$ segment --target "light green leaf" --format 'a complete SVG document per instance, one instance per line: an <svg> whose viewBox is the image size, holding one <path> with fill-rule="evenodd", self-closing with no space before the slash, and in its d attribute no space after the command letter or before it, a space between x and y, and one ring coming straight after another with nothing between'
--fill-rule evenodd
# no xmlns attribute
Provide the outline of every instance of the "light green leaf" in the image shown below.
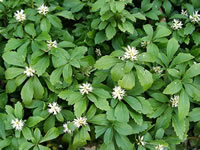
<svg viewBox="0 0 200 150"><path fill-rule="evenodd" d="M178 93L182 88L182 84L180 80L175 80L169 84L164 90L163 93L166 94L172 94L170 95Z"/></svg>
<svg viewBox="0 0 200 150"><path fill-rule="evenodd" d="M47 19L45 18L43 18L40 24L40 26L41 30L48 33L50 31L51 25Z"/></svg>
<svg viewBox="0 0 200 150"><path fill-rule="evenodd" d="M128 90L132 89L135 85L135 77L133 72L128 72L130 73L125 74L122 79L123 80L119 80L118 83L118 85L122 87L123 88L127 89Z"/></svg>
<svg viewBox="0 0 200 150"><path fill-rule="evenodd" d="M25 31L30 35L33 37L37 36L36 35L36 33L35 28L33 23L28 23L30 24L25 25Z"/></svg>
<svg viewBox="0 0 200 150"><path fill-rule="evenodd" d="M185 121L184 120L180 120L178 117L178 115L174 115L173 117L172 115L172 126L173 126L177 136L181 139L183 140L184 133L186 128L185 125Z"/></svg>
<svg viewBox="0 0 200 150"><path fill-rule="evenodd" d="M7 80L10 79L12 79L21 74L25 71L25 70L21 68L11 67L12 68L8 68L5 72L5 76Z"/></svg>
<svg viewBox="0 0 200 150"><path fill-rule="evenodd" d="M149 89L152 85L153 81L152 74L147 70L140 66L136 66L136 70L138 78L144 90L145 90Z"/></svg>
<svg viewBox="0 0 200 150"><path fill-rule="evenodd" d="M34 98L38 99L42 99L44 93L44 89L42 85L37 77L38 76L34 76L33 81L32 85L33 83L34 97Z"/></svg>
<svg viewBox="0 0 200 150"><path fill-rule="evenodd" d="M57 16L48 14L47 17L49 21L53 26L57 28L62 29L62 22L61 21Z"/></svg>
<svg viewBox="0 0 200 150"><path fill-rule="evenodd" d="M48 131L45 136L44 136L40 142L41 143L48 141L49 141L58 137L59 135L59 130L56 128L54 127L49 130Z"/></svg>
<svg viewBox="0 0 200 150"><path fill-rule="evenodd" d="M171 38L168 42L167 49L167 58L168 56L169 60L172 60L173 57L177 50L178 50L179 46L178 42L175 38Z"/></svg>
<svg viewBox="0 0 200 150"><path fill-rule="evenodd" d="M31 116L33 117L29 117L27 121L28 128L29 127L33 127L39 123L40 122L44 120L45 119L39 116Z"/></svg>
<svg viewBox="0 0 200 150"><path fill-rule="evenodd" d="M24 112L22 104L19 102L18 101L15 105L15 115L18 119L22 119L24 114Z"/></svg>
<svg viewBox="0 0 200 150"><path fill-rule="evenodd" d="M4 53L2 57L3 57L4 61L9 64L12 65L23 67L25 67L25 63L23 61L22 55L21 57L17 52L7 52L5 53Z"/></svg>
<svg viewBox="0 0 200 150"><path fill-rule="evenodd" d="M95 68L100 69L109 69L110 68L119 62L121 61L119 59L112 56L104 56L102 57L98 60L96 61Z"/></svg>
<svg viewBox="0 0 200 150"><path fill-rule="evenodd" d="M156 29L154 39L156 39L160 38L165 37L171 34L171 32L167 27L159 25Z"/></svg>
<svg viewBox="0 0 200 150"><path fill-rule="evenodd" d="M183 79L186 79L194 77L200 74L200 68L199 70L200 66L200 63L196 64L194 64L188 69L184 75Z"/></svg>
<svg viewBox="0 0 200 150"><path fill-rule="evenodd" d="M21 93L21 97L25 105L30 105L32 102L32 100L34 92L33 87L32 79L31 77L28 81L27 80L25 84L22 88Z"/></svg>
<svg viewBox="0 0 200 150"><path fill-rule="evenodd" d="M189 120L195 122L200 121L200 109L198 106L197 108L193 108L191 112L189 114Z"/></svg>
<svg viewBox="0 0 200 150"><path fill-rule="evenodd" d="M5 47L5 53L7 51L14 50L24 43L25 42L21 39L18 39L13 38L9 39Z"/></svg>
<svg viewBox="0 0 200 150"><path fill-rule="evenodd" d="M112 39L115 35L116 34L116 30L115 27L113 27L110 23L107 27L105 33L106 31L106 36L108 40Z"/></svg>
<svg viewBox="0 0 200 150"><path fill-rule="evenodd" d="M189 114L190 104L189 98L186 92L182 89L182 91L181 91L179 100L178 105L178 116L180 120L184 120L185 117Z"/></svg>
<svg viewBox="0 0 200 150"><path fill-rule="evenodd" d="M114 115L115 113L115 117L116 117L118 121L123 122L128 122L129 120L129 111L125 104L123 102L119 102L116 107L115 110Z"/></svg>

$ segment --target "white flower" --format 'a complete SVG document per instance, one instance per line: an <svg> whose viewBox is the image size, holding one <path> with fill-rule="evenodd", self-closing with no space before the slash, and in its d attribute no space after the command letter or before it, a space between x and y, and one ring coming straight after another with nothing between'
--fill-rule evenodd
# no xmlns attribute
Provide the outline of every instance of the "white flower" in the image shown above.
<svg viewBox="0 0 200 150"><path fill-rule="evenodd" d="M173 98L172 96L170 100L172 104L172 107L178 107L179 100L179 96L175 95Z"/></svg>
<svg viewBox="0 0 200 150"><path fill-rule="evenodd" d="M138 136L137 143L139 145L145 146L146 142L144 142L144 136Z"/></svg>
<svg viewBox="0 0 200 150"><path fill-rule="evenodd" d="M16 130L20 130L18 131L22 130L22 129L24 125L24 121L22 120L20 120L16 118L17 119L15 119L11 121L12 127Z"/></svg>
<svg viewBox="0 0 200 150"><path fill-rule="evenodd" d="M187 10L184 11L182 8L181 13L182 15L187 16L188 16Z"/></svg>
<svg viewBox="0 0 200 150"><path fill-rule="evenodd" d="M183 25L181 20L180 22L178 19L174 19L173 21L173 25L172 23L171 27L173 30L177 30L181 29Z"/></svg>
<svg viewBox="0 0 200 150"><path fill-rule="evenodd" d="M61 107L55 102L48 104L49 109L48 110L49 113L53 113L53 115L57 115L55 114L60 113L61 109Z"/></svg>
<svg viewBox="0 0 200 150"><path fill-rule="evenodd" d="M68 128L68 124L71 122L69 120L67 123L63 124L65 134L66 132L70 134L73 132Z"/></svg>
<svg viewBox="0 0 200 150"><path fill-rule="evenodd" d="M22 21L26 20L26 15L24 14L24 10L22 8L19 12L19 10L14 14L17 21L20 22L24 22Z"/></svg>
<svg viewBox="0 0 200 150"><path fill-rule="evenodd" d="M95 51L97 55L97 56L101 56L102 54L101 55L101 50L97 48Z"/></svg>
<svg viewBox="0 0 200 150"><path fill-rule="evenodd" d="M150 44L150 41L142 41L141 43L141 47L145 47L143 48L147 47L148 44Z"/></svg>
<svg viewBox="0 0 200 150"><path fill-rule="evenodd" d="M157 150L164 150L164 146L160 144L154 148Z"/></svg>
<svg viewBox="0 0 200 150"><path fill-rule="evenodd" d="M3 2L3 0L0 0L0 2Z"/></svg>
<svg viewBox="0 0 200 150"><path fill-rule="evenodd" d="M74 125L78 128L84 125L85 127L87 124L87 118L85 117L79 117L81 118L74 119L73 124L74 122Z"/></svg>
<svg viewBox="0 0 200 150"><path fill-rule="evenodd" d="M83 95L86 94L84 93L89 94L89 92L92 92L93 88L90 83L84 83L78 87L81 89L79 89L81 94Z"/></svg>
<svg viewBox="0 0 200 150"><path fill-rule="evenodd" d="M115 88L113 90L112 95L114 99L122 100L125 94L125 90L123 89L119 86L115 86Z"/></svg>
<svg viewBox="0 0 200 150"><path fill-rule="evenodd" d="M130 47L129 45L126 49L125 47L125 52L123 57L126 59L130 59L131 61L136 60L137 60L138 49L137 51L135 47Z"/></svg>
<svg viewBox="0 0 200 150"><path fill-rule="evenodd" d="M48 7L43 4L38 8L38 13L41 14L46 15L48 13L49 9Z"/></svg>
<svg viewBox="0 0 200 150"><path fill-rule="evenodd" d="M30 77L34 76L35 70L30 67L26 67L26 71L25 69L24 74L26 74L27 77Z"/></svg>
<svg viewBox="0 0 200 150"><path fill-rule="evenodd" d="M49 43L47 45L49 50L51 50L53 48L57 48L57 44L56 40L54 41L50 40L46 42Z"/></svg>
<svg viewBox="0 0 200 150"><path fill-rule="evenodd" d="M192 17L191 14L189 17L191 21L191 22L195 22L193 23L198 22L200 21L200 14L198 14L198 11L193 12L193 13Z"/></svg>
<svg viewBox="0 0 200 150"><path fill-rule="evenodd" d="M154 72L160 74L163 72L163 71L160 66L155 66L157 67L153 67Z"/></svg>

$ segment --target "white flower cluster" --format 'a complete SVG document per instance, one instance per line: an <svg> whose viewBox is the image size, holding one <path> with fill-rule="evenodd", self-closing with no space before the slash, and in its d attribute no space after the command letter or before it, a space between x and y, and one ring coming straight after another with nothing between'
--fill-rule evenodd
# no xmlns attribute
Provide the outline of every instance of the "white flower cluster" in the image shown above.
<svg viewBox="0 0 200 150"><path fill-rule="evenodd" d="M73 133L71 132L73 131L68 128L68 124L71 122L69 120L67 123L63 124L65 134L67 132L69 134Z"/></svg>
<svg viewBox="0 0 200 150"><path fill-rule="evenodd" d="M137 143L139 145L145 146L146 142L144 142L144 136L138 136Z"/></svg>
<svg viewBox="0 0 200 150"><path fill-rule="evenodd" d="M85 117L79 117L81 118L74 119L73 124L74 122L74 125L78 128L84 125L85 127L87 124L87 118Z"/></svg>
<svg viewBox="0 0 200 150"><path fill-rule="evenodd" d="M123 57L125 58L123 59L128 59L132 61L137 60L138 49L137 51L135 47L127 46L129 47L125 48L125 52Z"/></svg>
<svg viewBox="0 0 200 150"><path fill-rule="evenodd" d="M160 144L154 148L157 150L164 150L164 146Z"/></svg>
<svg viewBox="0 0 200 150"><path fill-rule="evenodd" d="M48 40L50 41L47 41L48 50L51 50L53 48L57 48L57 44L56 40L52 41L53 40Z"/></svg>
<svg viewBox="0 0 200 150"><path fill-rule="evenodd" d="M155 66L157 67L153 67L154 72L160 74L162 74L163 71L160 66Z"/></svg>
<svg viewBox="0 0 200 150"><path fill-rule="evenodd" d="M198 23L200 20L200 14L198 14L198 11L196 11L192 13L194 14L189 16L189 17L191 21L191 22L196 23Z"/></svg>
<svg viewBox="0 0 200 150"><path fill-rule="evenodd" d="M187 10L183 10L182 8L181 13L182 15L187 16L188 16Z"/></svg>
<svg viewBox="0 0 200 150"><path fill-rule="evenodd" d="M3 0L0 0L0 2L3 2Z"/></svg>
<svg viewBox="0 0 200 150"><path fill-rule="evenodd" d="M55 102L48 104L49 109L48 110L49 113L55 115L59 113L60 113L61 109L61 107Z"/></svg>
<svg viewBox="0 0 200 150"><path fill-rule="evenodd" d="M27 77L30 77L34 76L35 70L30 67L26 67L26 71L25 69L24 74L26 74Z"/></svg>
<svg viewBox="0 0 200 150"><path fill-rule="evenodd" d="M83 83L83 84L79 86L80 93L83 95L86 93L87 94L89 94L89 92L92 92L93 88L90 83Z"/></svg>
<svg viewBox="0 0 200 150"><path fill-rule="evenodd" d="M38 8L38 13L41 14L46 15L48 13L49 9L48 7L43 4Z"/></svg>
<svg viewBox="0 0 200 150"><path fill-rule="evenodd" d="M101 56L102 54L101 55L101 50L97 48L96 48L95 52L97 56Z"/></svg>
<svg viewBox="0 0 200 150"><path fill-rule="evenodd" d="M172 107L178 107L179 100L179 96L175 95L173 98L172 96L170 100L172 104Z"/></svg>
<svg viewBox="0 0 200 150"><path fill-rule="evenodd" d="M18 22L22 22L26 20L26 15L24 14L24 10L22 9L19 11L18 9L16 13L14 13L14 15L16 19Z"/></svg>
<svg viewBox="0 0 200 150"><path fill-rule="evenodd" d="M170 27L174 30L177 30L181 29L183 25L181 20L180 22L178 19L174 19L173 22L172 26Z"/></svg>
<svg viewBox="0 0 200 150"><path fill-rule="evenodd" d="M16 130L21 131L24 125L24 121L22 120L20 120L16 118L17 119L15 119L11 121L12 127Z"/></svg>
<svg viewBox="0 0 200 150"><path fill-rule="evenodd" d="M149 43L150 45L150 41L142 41L141 43L141 47L145 48L145 46L146 48Z"/></svg>
<svg viewBox="0 0 200 150"><path fill-rule="evenodd" d="M125 90L123 89L119 86L115 86L115 88L113 88L113 90L112 95L114 99L122 100L125 94Z"/></svg>

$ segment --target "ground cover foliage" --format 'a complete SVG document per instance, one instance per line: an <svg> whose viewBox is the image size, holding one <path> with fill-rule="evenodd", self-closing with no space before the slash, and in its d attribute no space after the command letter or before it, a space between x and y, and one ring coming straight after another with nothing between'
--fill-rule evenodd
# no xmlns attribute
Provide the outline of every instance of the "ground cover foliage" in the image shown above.
<svg viewBox="0 0 200 150"><path fill-rule="evenodd" d="M200 42L200 16L198 12L200 5L199 0L91 0L0 0L0 137L0 149L7 150L56 150L65 149L74 150L94 146L98 149L103 150L179 150L197 148L200 144L200 75L200 50L199 46Z"/></svg>

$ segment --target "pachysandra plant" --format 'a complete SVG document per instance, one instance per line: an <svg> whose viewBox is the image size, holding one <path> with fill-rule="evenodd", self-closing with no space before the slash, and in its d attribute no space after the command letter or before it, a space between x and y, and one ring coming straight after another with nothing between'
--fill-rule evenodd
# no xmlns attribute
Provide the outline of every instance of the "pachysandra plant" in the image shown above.
<svg viewBox="0 0 200 150"><path fill-rule="evenodd" d="M38 150L63 149L76 150L94 148L100 150L166 150L199 149L200 122L200 37L199 29L200 15L200 6L198 0L187 1L183 0L143 0L139 1L125 0L63 0L57 1L29 0L0 0L0 137L0 150Z"/></svg>

